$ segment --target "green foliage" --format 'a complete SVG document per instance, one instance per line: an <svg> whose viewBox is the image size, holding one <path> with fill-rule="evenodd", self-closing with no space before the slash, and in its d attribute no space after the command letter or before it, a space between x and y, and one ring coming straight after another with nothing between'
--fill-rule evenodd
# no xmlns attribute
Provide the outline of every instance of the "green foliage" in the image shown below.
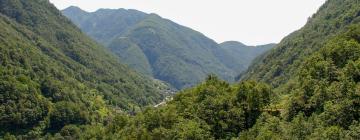
<svg viewBox="0 0 360 140"><path fill-rule="evenodd" d="M289 88L283 88L290 94L290 98L287 103L281 116L277 117L268 116L264 118L260 117L254 127L247 132L239 139L258 139L267 138L294 139L358 139L357 130L355 130L360 120L360 108L359 103L360 95L359 71L360 53L360 24L354 24L347 28L347 31L340 34L327 41L323 48L314 53L299 66L298 74L294 78L297 82ZM272 118L278 123L276 127L272 127L273 125ZM281 86L289 86L289 84L285 84ZM265 136L263 134L270 134Z"/></svg>
<svg viewBox="0 0 360 140"><path fill-rule="evenodd" d="M89 121L89 113L85 111L83 111L87 109L84 107L78 107L80 106L76 104L71 102L67 102L63 101L64 102L57 102L54 106L54 111L51 113L50 118L51 126L55 127L52 129L58 129L68 124L80 124L78 125L84 124Z"/></svg>
<svg viewBox="0 0 360 140"><path fill-rule="evenodd" d="M269 99L271 92L268 86L262 84L258 84L254 82L244 82L237 85L231 86L227 83L218 79L217 77L209 76L205 82L196 87L184 91L175 96L173 100L163 107L155 110L149 110L138 116L135 120L144 120L142 127L146 128L152 138L171 139L175 138L180 139L213 139L211 138L220 139L218 138L229 139L235 136L240 132L250 127L254 124L256 119L260 114L259 112L269 103ZM263 98L255 101L253 96L259 96Z"/></svg>
<svg viewBox="0 0 360 140"><path fill-rule="evenodd" d="M355 0L328 0L319 10L316 14L309 18L307 23L304 27L284 38L277 46L274 50L259 59L252 65L250 67L246 73L241 76L241 79L248 80L249 79L268 83L275 87L280 87L295 75L299 70L298 66L316 51L326 46L322 45L329 39L345 30L350 24L357 24L360 22L359 13L360 9L359 2Z"/></svg>
<svg viewBox="0 0 360 140"><path fill-rule="evenodd" d="M225 50L227 52L226 56L222 56L221 58L225 57L224 58L222 62L223 63L228 67L235 71L237 74L240 73L244 72L250 65L253 61L253 60L267 52L276 46L276 44L270 44L255 46L247 46L239 42L233 41L228 41L220 44L219 44L221 48ZM227 57L233 57L233 59L225 58Z"/></svg>
<svg viewBox="0 0 360 140"><path fill-rule="evenodd" d="M147 14L139 11L130 9L131 10L119 9L115 10L107 9L100 9L93 13L89 13L84 11L77 7L72 6L62 11L62 13L66 16L91 37L92 37L100 43L107 46L115 39L126 33L130 28L141 21L148 16Z"/></svg>
<svg viewBox="0 0 360 140"><path fill-rule="evenodd" d="M199 83L206 78L207 74L215 74L228 81L232 82L237 74L245 70L253 59L273 46L269 45L265 47L245 47L236 45L231 47L226 43L220 45L200 33L153 14L148 14L133 10L116 9L118 10L102 9L92 13L88 13L76 7L70 7L62 11L66 16L78 25L83 31L96 40L106 46L119 57L124 62L137 71L169 83L177 89L183 89Z"/></svg>
<svg viewBox="0 0 360 140"><path fill-rule="evenodd" d="M166 95L160 88L165 88L159 82L136 73L120 63L117 58L86 36L51 4L46 0L0 0L0 7L0 130L0 137L8 133L20 139L37 139L48 132L57 133L63 126L72 124L79 125L102 123L111 116L113 110L120 112L125 112L132 108L142 107L160 102Z"/></svg>
<svg viewBox="0 0 360 140"><path fill-rule="evenodd" d="M139 112L133 111L142 106L156 102L163 96L156 87L164 88L161 83L153 81L138 75L117 62L115 57L110 55L85 36L65 19L48 1L38 0L29 1L21 0L0 0L0 26L3 30L0 34L0 135L2 139L161 139L277 139L360 139L360 44L359 3L355 0L329 0L309 22L304 28L287 38L277 49L263 57L263 64L256 64L253 77L245 73L245 77L257 79L260 75L264 76L262 80L272 84L275 90L266 84L253 81L243 81L232 85L213 75L208 76L204 82L192 88L180 92L164 105L156 108L149 107ZM153 36L148 36L145 41L156 48L149 51L157 50ZM153 19L147 19L145 25L157 24L155 15L151 15ZM143 33L152 34L146 27L138 29L135 35ZM159 64L164 64L166 69L172 69L172 65L166 67L165 62L176 58L168 57ZM158 32L157 37L172 36L164 32ZM140 47L141 43L137 42L126 47ZM124 113L125 109L132 110L130 114ZM271 83L269 77L275 78ZM177 61L174 65L183 64ZM305 52L298 52L301 48ZM149 28L155 30L156 26ZM54 29L50 31L45 28Z"/></svg>
<svg viewBox="0 0 360 140"><path fill-rule="evenodd" d="M134 43L129 40L130 39L124 38L120 38L110 42L112 43L108 45L108 48L115 54L120 57L120 58L122 62L126 62L128 65L130 67L140 72L141 73L151 76L152 76L152 68L148 60L146 55L142 52L141 48Z"/></svg>
<svg viewBox="0 0 360 140"><path fill-rule="evenodd" d="M280 116L274 116L264 115L258 119L256 124L242 135L238 139L359 139L357 133L358 122L360 118L359 109L359 88L360 90L359 77L360 45L359 2L352 0L341 1L339 0L329 0L308 22L305 27L286 38L277 48L267 55L250 69L249 73L245 74L244 79L256 79L270 83L274 86L280 97L287 96L283 102ZM272 104L278 104L278 101Z"/></svg>
<svg viewBox="0 0 360 140"><path fill-rule="evenodd" d="M37 84L28 79L23 75L18 77L18 80L14 77L2 74L0 81L0 104L1 102L0 109L0 120L1 130L19 130L28 128L36 124L40 121L44 119L49 111L49 102L45 98L41 96L40 92L36 88Z"/></svg>
<svg viewBox="0 0 360 140"><path fill-rule="evenodd" d="M99 139L188 139L200 140L217 139L230 139L236 137L244 131L250 128L255 124L255 120L260 116L260 112L270 103L270 97L272 93L268 86L254 82L244 82L234 85L229 85L227 82L219 80L216 76L209 76L205 82L191 89L186 90L176 95L172 101L168 102L166 106L162 106L158 108L148 108L142 112L132 116L118 114L108 120L102 125L83 125L79 127L72 125L67 125L61 129L59 133L49 136L54 138ZM260 97L260 100L254 100L255 97ZM60 113L63 114L70 114L68 113Z"/></svg>
<svg viewBox="0 0 360 140"><path fill-rule="evenodd" d="M64 136L64 139L78 139L80 138L81 132L80 128L79 128L74 125L66 125L68 126L63 127L60 132L60 134L63 138Z"/></svg>

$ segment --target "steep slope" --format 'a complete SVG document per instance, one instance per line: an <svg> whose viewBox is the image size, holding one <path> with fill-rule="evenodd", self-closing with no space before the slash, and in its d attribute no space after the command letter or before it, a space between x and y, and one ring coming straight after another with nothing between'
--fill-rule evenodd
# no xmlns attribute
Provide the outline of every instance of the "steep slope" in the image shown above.
<svg viewBox="0 0 360 140"><path fill-rule="evenodd" d="M98 11L91 13L86 12L77 7L72 6L62 11L65 16L66 16L91 37L100 43L106 46L115 38L125 34L128 30L130 28L147 17L147 14L139 11L133 10L118 9L118 10L103 9L99 9Z"/></svg>
<svg viewBox="0 0 360 140"><path fill-rule="evenodd" d="M270 50L276 46L276 44L270 44L255 46L248 46L243 44L239 42L233 41L229 41L218 44L231 56L235 58L236 62L240 64L241 65L233 65L236 66L241 66L246 68L250 66L250 65L255 58L261 55ZM239 70L235 72L240 73L241 73L243 68L239 67L237 68L233 68L231 69L236 69ZM234 62L230 62L228 63L232 63Z"/></svg>
<svg viewBox="0 0 360 140"><path fill-rule="evenodd" d="M337 24L344 24L342 28L332 28L328 30L329 34L321 34L317 37L307 41L316 42L320 38L324 39L321 44L317 44L317 49L307 54L297 63L296 68L289 77L290 81L286 81L287 84L281 84L280 87L286 87L286 96L280 93L274 94L268 86L254 82L243 81L232 86L211 76L205 82L194 88L186 90L178 94L165 107L154 109L150 109L134 117L126 118L127 126L115 130L114 138L123 138L134 139L140 136L150 139L242 139L308 139L312 140L331 139L358 139L360 135L359 131L360 125L360 27L359 19L360 7L359 0L329 0L318 13L333 13L333 10L339 11L338 15L346 16L350 13L355 13L354 20L338 20ZM331 22L321 18L322 26L332 26ZM330 5L337 5L338 7L324 8ZM291 42L300 40L286 40ZM291 51L297 52L297 48ZM276 49L269 54L279 50ZM137 131L140 127L141 132ZM293 52L285 52L290 54Z"/></svg>
<svg viewBox="0 0 360 140"><path fill-rule="evenodd" d="M288 97L282 100L283 104L280 111L282 116L274 116L264 113L253 127L248 131L240 135L240 139L273 139L359 139L360 117L360 107L359 109L360 93L360 24L356 23L342 31L336 36L326 40L321 49L311 54L298 66L299 72L292 77L293 81L286 92L291 93ZM353 4L357 4L354 0ZM350 9L342 9L346 11Z"/></svg>
<svg viewBox="0 0 360 140"><path fill-rule="evenodd" d="M360 121L360 23L356 19L338 32L332 32L330 37L323 40L323 44L319 44L318 49L310 53L297 65L297 69L287 82L292 84L283 84L279 87L286 87L288 94L284 95L271 90L271 86L253 81L243 81L237 84L231 85L211 75L204 82L193 88L185 90L174 96L173 100L157 108L149 108L133 116L125 114L114 114L104 121L100 121L86 125L81 125L89 119L86 114L79 109L95 109L100 117L105 111L101 109L101 98L94 104L86 104L87 106L77 107L73 104L61 102L54 105L50 112L50 119L52 123L66 122L71 121L73 125L67 125L59 131L50 131L41 134L42 128L47 126L46 120L25 136L17 135L17 133L4 133L3 128L23 121L18 113L9 117L5 115L0 119L1 124L0 135L7 139L30 139L151 139L194 139L198 140L209 139L283 139L287 140L298 139L310 140L335 139L359 139ZM9 90L3 93L0 99L17 98L17 95L22 95L22 99L30 99L26 101L21 101L22 105L18 107L26 112L24 121L33 121L43 117L47 112L46 107L48 103L42 95L32 96L32 94L18 94L22 92L29 92L34 91L33 87L26 77L20 75L17 79L9 77L10 81L0 85L0 91ZM18 32L26 30L1 15L0 27L6 27L3 33L8 36L7 40L15 40L3 44L16 43L31 43L25 40L30 38L24 37L25 42L15 38L31 34L31 32ZM329 0L325 5L339 5L340 16L354 10L359 13L359 0L347 0L346 3L356 8L351 8L340 6L339 0ZM5 61L20 65L29 63L22 58L25 54L18 56L14 52L0 54L1 60L20 58L18 61ZM93 96L85 96L81 99L93 101ZM11 124L2 124L11 119L16 120ZM320 12L331 13L334 8ZM22 69L15 67L19 69L13 73L21 73ZM347 23L346 19L338 23ZM12 30L16 27L23 30ZM15 105L12 101L7 105ZM3 98L6 93L10 96ZM5 111L1 106L0 111ZM67 117L61 117L64 113ZM0 37L5 37L1 33ZM5 109L15 109L10 107ZM281 98L277 98L280 94Z"/></svg>
<svg viewBox="0 0 360 140"><path fill-rule="evenodd" d="M118 39L114 39L108 46L108 49L116 55L120 57L121 61L125 62L127 65L137 71L146 75L152 76L153 72L152 67L147 57L142 50L136 43L132 42L129 38L125 37L119 37Z"/></svg>
<svg viewBox="0 0 360 140"><path fill-rule="evenodd" d="M65 127L58 133L54 135L47 135L46 138L67 139L158 139L245 139L310 139L358 139L360 124L360 109L359 105L360 91L360 24L350 26L348 30L325 42L323 49L315 52L300 65L301 73L296 77L298 82L290 89L293 96L286 100L286 105L281 108L269 105L276 96L268 85L251 81L245 81L232 85L213 76L209 76L206 81L193 88L185 90L174 96L173 100L164 105L157 108L148 108L143 112L133 116L119 114L105 125L75 126L74 125Z"/></svg>
<svg viewBox="0 0 360 140"><path fill-rule="evenodd" d="M41 134L42 130L46 129L57 130L68 124L87 124L101 122L108 116L112 108L125 111L139 107L154 104L162 100L164 96L161 90L157 88L161 85L153 80L140 75L119 63L118 58L108 52L85 35L53 6L46 0L0 0L0 7L0 104L0 134L4 134L4 132Z"/></svg>
<svg viewBox="0 0 360 140"><path fill-rule="evenodd" d="M270 53L265 56L256 63L250 67L246 74L241 78L245 80L250 79L267 82L276 87L287 82L291 76L297 73L298 65L311 54L315 51L321 48L326 40L335 35L351 24L360 22L359 21L360 10L359 1L349 0L329 0L320 8L318 12L308 19L308 23L302 28L283 39L279 45Z"/></svg>
<svg viewBox="0 0 360 140"><path fill-rule="evenodd" d="M150 15L145 19L130 30L125 36L138 46L147 57L149 64L152 66L153 76L164 81L166 81L178 88L189 87L201 81L209 74L213 73L218 75L227 80L232 80L233 72L219 61L214 53L214 52L221 53L225 53L215 42L207 38L201 34L190 29L176 24L168 20L163 19L156 15ZM109 48L114 51L113 47Z"/></svg>
<svg viewBox="0 0 360 140"><path fill-rule="evenodd" d="M121 9L115 10L105 9L101 9L95 12L87 13L76 7L69 7L62 12L79 26L82 30L99 42L106 46L117 55L132 68L144 74L152 76L156 78L167 82L179 89L188 87L198 83L202 80L209 74L214 74L218 75L223 79L230 81L234 81L235 76L246 69L250 59L246 59L243 64L243 58L241 54L231 53L221 47L217 43L198 32L186 27L177 24L169 20L162 18L155 14L147 14L134 10L127 10ZM259 54L255 53L254 58Z"/></svg>
<svg viewBox="0 0 360 140"><path fill-rule="evenodd" d="M284 88L285 95L275 89L276 95L265 85L254 82L242 81L232 87L225 82L219 81L211 77L205 82L196 87L177 94L172 102L162 108L147 111L131 119L138 120L145 116L152 118L145 121L141 127L146 131L125 136L132 138L138 134L155 139L172 139L176 138L187 139L236 139L265 139L359 139L360 122L360 33L360 4L358 0L329 0L313 18L324 27L333 27L332 19L317 19L317 15L324 13L333 14L335 9L338 16L347 18L335 20L339 27L326 29L327 34L319 33L317 37L312 36L306 41L313 42L322 41L310 52L301 52L306 54L294 64L290 76L277 87ZM294 48L285 52L278 52L277 55L297 53L298 49ZM304 43L296 38L286 40L290 42ZM138 123L130 123L130 129L138 128ZM128 129L118 129L124 131L117 134L129 134ZM265 56L265 58L279 50L277 48ZM277 68L271 65L269 69ZM267 65L264 61L263 65ZM269 83L273 82L269 79Z"/></svg>

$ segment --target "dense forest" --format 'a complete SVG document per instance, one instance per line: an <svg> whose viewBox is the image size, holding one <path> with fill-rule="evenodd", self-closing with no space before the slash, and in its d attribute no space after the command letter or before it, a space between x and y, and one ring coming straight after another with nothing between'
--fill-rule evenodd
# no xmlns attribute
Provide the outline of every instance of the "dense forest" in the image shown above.
<svg viewBox="0 0 360 140"><path fill-rule="evenodd" d="M118 59L87 37L47 1L41 0L0 0L0 53L0 136L4 139L145 139L153 140L170 139L206 140L211 139L238 139L242 140L255 139L310 139L314 140L333 139L360 139L360 2L356 0L329 0L311 17L303 28L291 34L272 50L258 57L247 72L240 74L241 81L231 84L214 75L210 75L201 83L194 87L182 90L161 106L155 107L148 106L166 96L167 86L146 77L137 74L120 63Z"/></svg>
<svg viewBox="0 0 360 140"><path fill-rule="evenodd" d="M121 64L116 57L86 36L51 4L47 1L41 0L0 0L0 7L0 104L0 135L4 135L4 131L17 135L27 134L31 136L38 136L44 132L56 131L68 124L75 124L80 125L101 122L114 110L120 112L139 111L141 107L157 104L163 100L168 94L166 85L162 83L141 75Z"/></svg>
<svg viewBox="0 0 360 140"><path fill-rule="evenodd" d="M298 67L302 62L316 51L323 47L326 41L340 32L350 25L359 23L359 2L352 0L328 0L319 10L318 12L308 19L307 24L301 29L294 32L282 40L272 52L266 54L263 59L259 59L243 74L242 79L247 80L251 79L254 80L269 83L275 87L278 87L286 82L294 76L294 74L298 72Z"/></svg>
<svg viewBox="0 0 360 140"><path fill-rule="evenodd" d="M70 19L83 31L92 38L105 46L112 52L120 57L120 61L126 63L132 68L143 74L148 75L166 82L178 89L184 89L196 85L206 78L207 74L216 74L221 78L233 83L236 76L247 69L253 59L275 46L274 44L270 44L262 46L247 46L240 43L235 43L227 42L219 44L202 34L194 30L163 18L158 15L144 13L136 10L116 9L100 9L94 12L86 12L77 7L72 6L63 10L64 15Z"/></svg>
<svg viewBox="0 0 360 140"><path fill-rule="evenodd" d="M237 74L244 72L245 71L235 65L233 65L234 62L232 61L235 61L241 64L242 67L248 68L252 63L257 58L263 55L276 46L276 44L270 44L254 46L248 46L240 42L234 41L227 41L220 44L219 44L221 48L223 48L226 52L232 56L234 56L235 60L225 60L222 62L227 63L228 63L229 67L232 67Z"/></svg>

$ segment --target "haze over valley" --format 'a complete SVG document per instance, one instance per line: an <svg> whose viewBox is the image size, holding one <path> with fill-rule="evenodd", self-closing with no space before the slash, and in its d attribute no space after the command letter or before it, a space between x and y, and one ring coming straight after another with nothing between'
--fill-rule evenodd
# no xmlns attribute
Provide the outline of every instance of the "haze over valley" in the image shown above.
<svg viewBox="0 0 360 140"><path fill-rule="evenodd" d="M208 74L215 74L228 81L233 82L238 74L246 70L254 58L271 49L276 44L270 44L259 46L247 46L239 42L225 42L222 44L218 44L211 39L196 31L178 24L154 14L148 14L134 10L116 9L118 10L106 9L101 9L95 12L89 13L73 6L63 10L64 15L70 19L81 29L92 38L108 48L112 52L118 56L122 62L141 73L169 83L175 88L180 89L193 86L205 79Z"/></svg>
<svg viewBox="0 0 360 140"><path fill-rule="evenodd" d="M0 139L8 140L21 139L81 139L115 139L162 140L179 139L194 140L237 139L241 140L256 139L303 139L307 140L348 139L360 139L360 0L297 1L271 0L265 2L245 0L237 2L245 5L235 5L235 1L206 3L202 0L191 3L187 0L174 2L176 6L162 0L146 1L131 1L95 0L91 1L41 0L0 0ZM202 14L215 22L197 22L177 17ZM162 14L144 12L124 7L113 7L119 4L138 6L143 9L154 8ZM78 7L86 7L90 6L99 9L89 12ZM250 41L227 39L236 35ZM217 29L205 28L198 29L217 23ZM289 34L281 39L275 39L288 30ZM224 23L233 21L237 24L230 27ZM295 28L291 25L303 25L302 21L307 21L304 26ZM249 42L258 45L245 45ZM248 17L257 19L247 21ZM181 23L192 23L187 26ZM248 29L241 28L246 24ZM175 12L182 8L182 12ZM303 20L290 20L304 18Z"/></svg>

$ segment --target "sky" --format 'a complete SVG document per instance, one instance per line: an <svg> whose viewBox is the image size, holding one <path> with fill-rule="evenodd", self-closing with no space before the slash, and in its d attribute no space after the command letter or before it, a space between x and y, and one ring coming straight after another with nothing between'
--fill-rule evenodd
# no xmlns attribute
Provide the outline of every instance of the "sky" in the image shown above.
<svg viewBox="0 0 360 140"><path fill-rule="evenodd" d="M248 45L258 45L270 43L276 43L280 42L282 38L294 31L300 29L306 22L309 17L311 17L326 0L50 0L57 8L61 10L71 6L77 6L86 11L91 12L101 8L119 9L117 8L134 9L148 13L155 13L163 17L171 20L177 23L191 28L200 32L219 43L226 41L239 41Z"/></svg>

